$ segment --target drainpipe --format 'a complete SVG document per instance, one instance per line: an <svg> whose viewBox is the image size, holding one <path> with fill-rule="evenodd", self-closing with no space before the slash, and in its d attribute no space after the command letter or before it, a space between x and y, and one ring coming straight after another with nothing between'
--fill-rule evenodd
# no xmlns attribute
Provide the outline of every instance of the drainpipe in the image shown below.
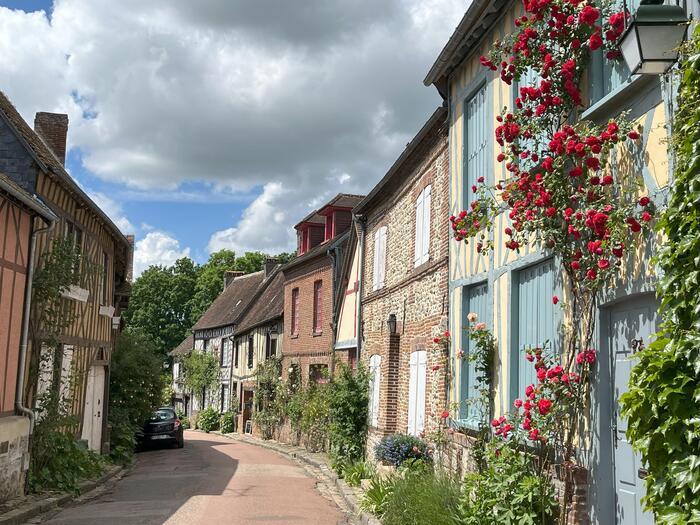
<svg viewBox="0 0 700 525"><path fill-rule="evenodd" d="M23 404L23 399L25 383L25 373L28 342L29 319L30 315L34 272L34 265L33 260L36 247L36 239L39 234L51 231L54 227L58 218L54 216L49 223L45 217L44 219L49 225L32 232L28 256L28 267L24 299L24 307L21 336L20 341L18 375L16 386L15 409L17 413L28 417L30 421L29 441L31 449L31 436L33 432L35 423L35 413Z"/></svg>
<svg viewBox="0 0 700 525"><path fill-rule="evenodd" d="M358 265L358 289L356 303L356 343L357 361L360 362L362 342L362 335L361 331L362 327L362 304L364 272L365 238L366 226L364 214L356 214L352 216L357 233L359 246Z"/></svg>

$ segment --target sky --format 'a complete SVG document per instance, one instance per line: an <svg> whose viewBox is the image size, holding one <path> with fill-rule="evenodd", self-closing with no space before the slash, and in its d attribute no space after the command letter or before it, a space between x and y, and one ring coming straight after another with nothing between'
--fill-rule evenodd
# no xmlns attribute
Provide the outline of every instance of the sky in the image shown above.
<svg viewBox="0 0 700 525"><path fill-rule="evenodd" d="M0 87L30 124L37 110L69 114L67 170L124 233L136 234L135 274L152 264L170 264L183 255L204 263L211 252L227 247L239 253L256 249L272 254L295 248L294 223L339 192L366 194L382 176L442 100L434 88L422 86L423 78L466 10L467 0L154 0L0 0Z"/></svg>

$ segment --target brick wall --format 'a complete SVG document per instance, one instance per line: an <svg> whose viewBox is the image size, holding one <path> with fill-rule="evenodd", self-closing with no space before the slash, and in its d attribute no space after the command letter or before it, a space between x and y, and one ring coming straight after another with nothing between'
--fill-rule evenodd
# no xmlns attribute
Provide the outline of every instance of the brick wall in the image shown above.
<svg viewBox="0 0 700 525"><path fill-rule="evenodd" d="M332 261L324 253L285 272L284 334L282 349L282 377L287 378L289 366L293 363L301 365L301 377L306 385L309 375L309 367L313 364L324 364L330 367L331 361L332 335L332 288ZM321 333L314 332L314 282L322 280L322 311ZM299 288L299 325L298 334L292 334L292 290Z"/></svg>
<svg viewBox="0 0 700 525"><path fill-rule="evenodd" d="M367 210L362 308L363 328L362 360L366 365L373 354L382 355L378 425L370 429L368 444L369 451L385 435L407 431L408 421L410 358L413 352L423 350L427 351L425 430L430 431L437 427L440 414L447 404L445 376L446 357L444 349L433 342L433 338L447 329L448 274L447 260L449 231L447 138L444 126L438 124L400 169L400 175L388 183L385 194L374 207ZM431 185L430 251L429 261L415 268L414 257L416 200L427 184ZM381 227L387 227L387 241L385 269L385 287L373 292L374 233ZM397 334L389 335L387 323L390 313L397 316Z"/></svg>

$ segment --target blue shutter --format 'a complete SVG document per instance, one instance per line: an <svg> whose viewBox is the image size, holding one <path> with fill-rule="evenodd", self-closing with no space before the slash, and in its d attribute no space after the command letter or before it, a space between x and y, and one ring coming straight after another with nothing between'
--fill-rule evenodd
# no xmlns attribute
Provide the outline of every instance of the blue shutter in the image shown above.
<svg viewBox="0 0 700 525"><path fill-rule="evenodd" d="M543 348L546 344L549 352L558 350L556 334L557 322L557 313L552 298L555 293L555 281L554 260L550 259L522 270L518 274L517 337L517 355L512 355L512 370L518 379L516 397L522 396L526 386L537 382L534 366L525 359L525 349L538 347Z"/></svg>
<svg viewBox="0 0 700 525"><path fill-rule="evenodd" d="M476 184L477 179L482 176L489 182L489 177L491 161L488 157L488 142L491 126L488 120L487 101L487 85L485 84L465 103L466 125L464 141L465 146L464 157L464 180L465 202L467 206L475 199L471 187Z"/></svg>
<svg viewBox="0 0 700 525"><path fill-rule="evenodd" d="M488 287L487 282L463 288L462 324L463 328L462 351L468 356L472 350L472 344L470 340L468 329L470 324L466 316L472 312L477 314L477 322L485 322L490 328L491 320L487 318L488 306ZM477 426L482 417L482 408L476 403L470 403L466 401L478 397L475 364L465 359L461 360L460 387L460 418L470 425Z"/></svg>

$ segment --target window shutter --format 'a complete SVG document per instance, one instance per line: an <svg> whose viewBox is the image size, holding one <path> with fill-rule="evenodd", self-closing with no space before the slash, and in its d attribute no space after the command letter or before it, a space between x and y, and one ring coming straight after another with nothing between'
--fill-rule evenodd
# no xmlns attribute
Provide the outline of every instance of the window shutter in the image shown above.
<svg viewBox="0 0 700 525"><path fill-rule="evenodd" d="M422 191L416 202L415 225L415 236L414 259L414 266L418 266L421 264L422 256L423 238L424 210L424 194Z"/></svg>
<svg viewBox="0 0 700 525"><path fill-rule="evenodd" d="M370 360L370 420L372 426L377 427L378 425L378 421L380 397L381 363L381 355L373 355Z"/></svg>
<svg viewBox="0 0 700 525"><path fill-rule="evenodd" d="M424 189L423 196L423 221L421 263L427 263L429 258L431 223L431 186L429 185Z"/></svg>
<svg viewBox="0 0 700 525"><path fill-rule="evenodd" d="M416 429L416 414L418 379L418 359L417 352L413 352L410 357L409 372L409 395L408 418L408 434L415 435L417 434Z"/></svg>
<svg viewBox="0 0 700 525"><path fill-rule="evenodd" d="M416 427L417 435L424 431L425 413L426 376L427 362L427 355L426 351L419 351L418 353L417 366L417 373L418 379L417 383L416 416Z"/></svg>
<svg viewBox="0 0 700 525"><path fill-rule="evenodd" d="M385 284L386 262L387 233L387 227L385 226L380 229L380 237L379 264L379 288L383 288Z"/></svg>

